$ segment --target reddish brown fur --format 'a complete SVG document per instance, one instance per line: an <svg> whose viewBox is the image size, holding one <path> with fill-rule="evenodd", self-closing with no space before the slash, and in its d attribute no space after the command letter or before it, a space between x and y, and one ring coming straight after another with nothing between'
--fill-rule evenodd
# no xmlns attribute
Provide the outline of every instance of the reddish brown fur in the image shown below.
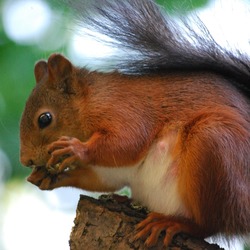
<svg viewBox="0 0 250 250"><path fill-rule="evenodd" d="M45 166L51 156L48 152L48 146L53 147L53 143L61 136L75 137L82 141L87 154L79 156L87 163L95 165L118 167L133 165L143 159L147 154L152 143L164 133L163 128L170 127L178 131L178 142L174 150L174 157L177 164L179 191L188 209L192 219L202 230L202 235L208 235L220 232L228 234L243 234L250 231L250 172L249 168L250 154L250 106L249 101L224 79L217 75L205 72L181 73L170 73L163 76L127 76L116 73L108 74L87 71L73 67L70 62L58 55L53 55L45 65L43 61L38 63L35 69L36 78L38 82L30 98L28 99L21 123L21 161L25 165ZM43 189L51 189L61 186L73 186L91 190L103 191L112 190L112 187L105 186L90 169L79 168L52 177L43 167L40 172L33 171L29 180ZM41 108L52 112L55 118L50 126L42 131L37 125L37 118L41 112ZM81 165L80 160L75 163Z"/></svg>
<svg viewBox="0 0 250 250"><path fill-rule="evenodd" d="M208 231L209 234L222 231L229 235L236 231L240 234L246 233L249 229L248 209L250 204L249 189L249 158L248 156L250 147L249 124L240 114L228 107L222 107L218 109L207 109L197 113L195 117L183 127L180 152L179 158L180 190L196 222ZM238 202L234 201L238 198Z"/></svg>

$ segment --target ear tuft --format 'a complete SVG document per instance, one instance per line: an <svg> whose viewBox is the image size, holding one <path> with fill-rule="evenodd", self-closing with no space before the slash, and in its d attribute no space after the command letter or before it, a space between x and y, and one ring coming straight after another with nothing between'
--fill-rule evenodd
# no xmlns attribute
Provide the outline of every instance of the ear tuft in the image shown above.
<svg viewBox="0 0 250 250"><path fill-rule="evenodd" d="M59 54L53 54L49 57L48 62L49 77L50 77L52 81L56 81L57 83L69 76L71 75L72 69L73 67L70 61L63 56Z"/></svg>
<svg viewBox="0 0 250 250"><path fill-rule="evenodd" d="M34 73L36 81L36 83L40 82L42 78L46 75L47 75L48 70L48 66L46 61L42 60L38 61L35 65L34 69Z"/></svg>

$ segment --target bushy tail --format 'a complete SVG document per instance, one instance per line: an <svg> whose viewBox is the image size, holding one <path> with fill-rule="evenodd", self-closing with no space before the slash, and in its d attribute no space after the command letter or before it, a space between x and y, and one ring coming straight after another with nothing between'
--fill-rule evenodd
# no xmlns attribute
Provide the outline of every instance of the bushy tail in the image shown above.
<svg viewBox="0 0 250 250"><path fill-rule="evenodd" d="M77 13L76 18L81 27L85 27L90 30L104 35L110 39L103 39L103 43L107 43L121 52L114 58L112 58L112 63L111 68L127 74L163 74L174 70L187 71L205 70L214 72L220 74L229 79L245 94L250 98L250 60L245 56L233 53L224 49L215 42L207 29L200 20L196 18L196 24L199 28L199 32L195 32L185 20L175 20L171 17L152 0L107 0L97 1L99 0L87 1L84 0L80 1L71 1L70 5ZM99 41L101 36L96 36Z"/></svg>

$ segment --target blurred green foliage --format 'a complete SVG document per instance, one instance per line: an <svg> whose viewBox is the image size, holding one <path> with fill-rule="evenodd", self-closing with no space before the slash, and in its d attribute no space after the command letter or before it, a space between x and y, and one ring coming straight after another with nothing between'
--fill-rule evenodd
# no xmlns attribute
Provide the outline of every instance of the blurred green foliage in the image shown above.
<svg viewBox="0 0 250 250"><path fill-rule="evenodd" d="M168 12L173 13L179 12L184 13L195 10L202 7L206 6L210 1L211 0L178 0L156 0L157 3L165 7Z"/></svg>
<svg viewBox="0 0 250 250"><path fill-rule="evenodd" d="M21 168L19 162L19 121L26 99L34 84L33 69L34 62L41 56L38 49L36 47L24 46L20 46L5 38L3 42L1 38L0 53L1 57L0 58L1 75L0 82L1 86L0 91L1 104L0 111L0 146L7 154L13 167L11 176L18 176L26 173L25 172L24 168Z"/></svg>
<svg viewBox="0 0 250 250"><path fill-rule="evenodd" d="M44 57L46 58L49 53L42 51L36 46L30 46L20 45L8 39L3 29L2 21L0 24L0 147L7 155L10 161L12 168L9 175L5 177L8 179L12 177L21 177L26 176L29 170L22 167L19 162L19 123L23 108L24 108L25 102L29 94L35 83L33 75L33 70L34 64L39 58ZM0 166L1 168L1 161Z"/></svg>

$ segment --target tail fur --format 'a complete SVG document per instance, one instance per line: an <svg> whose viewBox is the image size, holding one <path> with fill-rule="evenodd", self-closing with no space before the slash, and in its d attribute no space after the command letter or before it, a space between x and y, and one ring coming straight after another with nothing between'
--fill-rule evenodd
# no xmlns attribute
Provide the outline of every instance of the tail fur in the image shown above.
<svg viewBox="0 0 250 250"><path fill-rule="evenodd" d="M104 39L104 43L108 42L110 46L114 47L124 53L112 60L111 69L120 71L125 74L165 74L171 71L198 71L202 70L209 71L222 75L227 78L241 91L250 98L250 59L240 53L236 54L226 50L216 43L203 23L197 17L195 20L199 28L199 32L194 31L185 19L177 20L170 16L152 0L127 0L121 1L107 0L97 1L99 0L87 1L84 0L80 1L70 1L70 6L77 12L76 19L79 25L95 32L105 35L108 39ZM97 39L101 40L98 35Z"/></svg>

